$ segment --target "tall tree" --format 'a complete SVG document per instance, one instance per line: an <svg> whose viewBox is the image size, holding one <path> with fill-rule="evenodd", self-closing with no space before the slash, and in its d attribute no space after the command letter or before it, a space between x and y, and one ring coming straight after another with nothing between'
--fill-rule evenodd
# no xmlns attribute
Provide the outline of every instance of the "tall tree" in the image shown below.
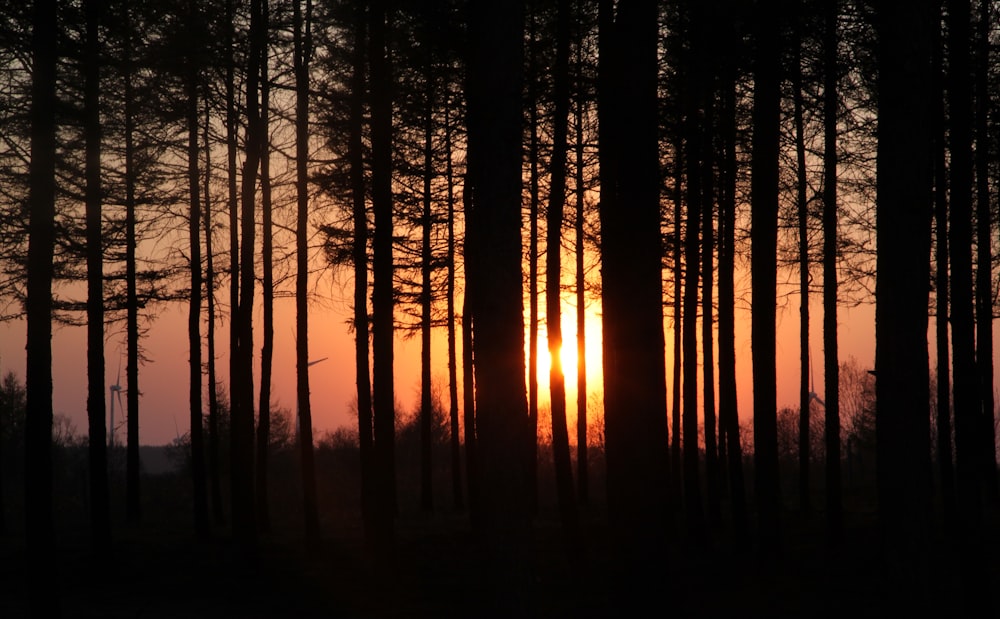
<svg viewBox="0 0 1000 619"><path fill-rule="evenodd" d="M621 603L641 608L661 576L665 561L665 525L668 511L669 459L664 447L668 442L662 302L657 125L657 12L655 4L636 0L623 0L615 4L607 0L600 2L599 85L600 156L604 354L604 379L608 510L620 552L621 580L616 584Z"/></svg>
<svg viewBox="0 0 1000 619"><path fill-rule="evenodd" d="M972 249L973 233L972 222L973 170L972 147L972 97L971 66L969 50L971 17L969 0L951 0L948 4L948 115L950 122L950 224L949 228L950 276L950 294L953 362L956 465L958 480L958 496L964 516L977 521L980 514L982 467L979 436L983 429L976 352Z"/></svg>
<svg viewBox="0 0 1000 619"><path fill-rule="evenodd" d="M823 301L824 379L825 413L824 424L826 463L826 509L830 540L838 542L842 533L840 393L837 315L838 282L837 269L837 178L838 156L837 149L838 119L838 0L827 0L824 4L823 58L824 76L823 113L824 117L823 184Z"/></svg>
<svg viewBox="0 0 1000 619"><path fill-rule="evenodd" d="M554 91L553 140L551 162L551 179L547 215L546 256L546 331L550 360L549 374L552 444L559 508L563 527L574 533L579 522L573 484L566 415L565 374L560 360L563 343L561 324L561 267L563 214L565 205L568 146L570 18L569 0L559 0L557 7L556 57L554 71Z"/></svg>
<svg viewBox="0 0 1000 619"><path fill-rule="evenodd" d="M309 195L308 168L310 64L313 54L312 29L312 0L305 0L304 16L301 0L295 0L293 7L293 45L296 94L296 290L296 386L305 533L307 542L316 543L320 536L316 487L311 408L308 369L310 364L308 357L308 276L309 272L308 233ZM365 386L367 390L367 312L365 311L364 331L365 357ZM366 220L364 216L364 200L361 196L362 229L366 232ZM364 251L367 235L363 233L361 243ZM367 275L366 261L362 261L362 271ZM362 400L359 396L359 418ZM367 289L366 278L361 284ZM359 331L362 325L355 325ZM366 306L362 297L364 311Z"/></svg>
<svg viewBox="0 0 1000 619"><path fill-rule="evenodd" d="M997 479L994 379L993 310L992 268L993 210L991 204L989 171L991 150L989 131L989 117L992 112L989 85L990 49L990 1L980 0L976 38L975 87L975 137L976 227L976 354L982 412L979 433L984 490L991 501L996 499L998 491Z"/></svg>
<svg viewBox="0 0 1000 619"><path fill-rule="evenodd" d="M31 44L32 72L30 115L29 211L28 234L27 293L25 311L27 323L26 353L25 504L25 527L28 564L29 602L32 613L38 616L56 616L60 610L58 600L51 587L53 517L52 476L52 295L55 207L56 121L57 7L55 0L34 0L32 7L32 25Z"/></svg>
<svg viewBox="0 0 1000 619"><path fill-rule="evenodd" d="M933 113L934 218L935 226L936 313L935 322L937 375L936 430L938 439L936 453L941 481L942 498L946 519L953 523L957 508L953 451L953 436L951 414L951 369L949 335L949 291L948 192L947 188L948 180L945 99L945 86L943 76L943 59L945 43L945 33L940 29L935 38L932 55ZM935 20L937 24L941 22L941 6L937 6Z"/></svg>
<svg viewBox="0 0 1000 619"><path fill-rule="evenodd" d="M457 342L456 285L456 235L455 228L456 218L455 197L454 193L456 181L453 162L453 127L450 116L450 100L445 103L445 145L447 192L447 326L449 393L449 410L452 477L453 483L453 501L455 509L462 509L465 503L462 485L461 462L461 442L459 420L458 382ZM445 96L450 99L450 94Z"/></svg>
<svg viewBox="0 0 1000 619"><path fill-rule="evenodd" d="M781 30L775 16L768 8L774 8L774 2L760 2L754 17L755 38L753 102L752 121L754 126L751 159L751 239L753 399L755 479L762 551L767 554L775 552L779 544L779 522L780 500L777 441L776 359L775 354L777 216L778 212L779 136Z"/></svg>
<svg viewBox="0 0 1000 619"><path fill-rule="evenodd" d="M575 141L574 145L575 163L575 199L574 238L577 347L577 475L578 499L583 506L589 503L588 428L587 407L586 308L585 238L584 234L585 212L585 190L584 178L585 170L584 147L584 77L583 42L585 29L583 17L584 1L580 0L577 4L578 18L575 45L576 85L576 103L574 110Z"/></svg>
<svg viewBox="0 0 1000 619"><path fill-rule="evenodd" d="M538 479L537 457L538 415L538 328L539 322L538 299L538 265L539 251L538 247L539 233L538 223L540 215L540 149L538 107L538 44L535 25L537 20L535 12L537 3L533 2L528 5L528 73L527 77L529 150L529 201L528 224L529 245L528 254L529 316L528 333L528 413L533 439L528 447L529 469L533 509L537 509Z"/></svg>
<svg viewBox="0 0 1000 619"><path fill-rule="evenodd" d="M369 39L371 151L372 199L374 212L372 309L373 313L373 392L375 483L375 519L379 552L389 551L393 542L396 493L395 468L395 421L393 375L394 284L393 279L393 200L391 182L392 106L390 69L387 44L387 1L378 0L369 6Z"/></svg>
<svg viewBox="0 0 1000 619"><path fill-rule="evenodd" d="M366 13L365 7L359 2L354 9L351 90L349 117L349 145L353 230L354 315L356 386L358 403L359 444L361 472L362 515L366 542L371 545L375 539L375 477L374 448L369 345L370 329L368 307L368 218L366 199L363 140L364 120ZM299 364L307 363L308 359L299 353Z"/></svg>
<svg viewBox="0 0 1000 619"><path fill-rule="evenodd" d="M893 593L920 596L926 592L928 518L929 514L929 387L927 346L930 221L930 81L932 29L932 1L882 1L876 14L878 66L877 241L876 318L876 428L878 447L879 517Z"/></svg>
<svg viewBox="0 0 1000 619"><path fill-rule="evenodd" d="M502 614L521 614L527 611L532 580L529 556L531 508L527 451L530 433L525 386L525 370L521 230L521 97L524 25L524 6L517 0L490 3L470 3L468 86L469 172L473 194L466 247L473 250L468 263L467 288L475 327L476 461L479 486L480 522L487 564L483 584L487 595L481 608Z"/></svg>
<svg viewBox="0 0 1000 619"><path fill-rule="evenodd" d="M205 160L204 191L205 264L205 286L207 325L206 332L207 348L206 373L209 403L208 410L207 464L208 472L209 493L213 518L216 525L222 525L225 521L221 487L219 419L220 415L218 385L216 366L215 330L216 326L214 248L214 220L210 188L212 183L209 137L211 120L207 97L206 98L203 133Z"/></svg>
<svg viewBox="0 0 1000 619"><path fill-rule="evenodd" d="M432 282L433 258L432 249L433 213L432 179L434 172L434 110L436 93L432 70L433 58L431 50L430 33L425 33L424 70L425 88L423 100L424 110L423 162L422 211L420 219L421 239L420 263L421 267L420 301L421 307L421 393L420 416L421 468L421 508L427 511L433 510L433 483L432 467L433 429L433 405L431 388Z"/></svg>
<svg viewBox="0 0 1000 619"><path fill-rule="evenodd" d="M134 49L133 36L132 3L125 3L122 8L123 50L122 68L125 156L126 258L126 334L127 343L126 364L126 377L128 388L126 395L127 417L126 494L126 517L129 522L138 522L141 517L141 510L139 446L139 402L140 390L138 378L139 352L139 302L137 288L137 268L136 159L135 136L136 96L133 84L134 68L133 61Z"/></svg>
<svg viewBox="0 0 1000 619"><path fill-rule="evenodd" d="M234 535L247 550L256 544L256 520L254 494L254 449L253 316L255 280L255 233L256 189L262 145L264 139L259 98L261 75L266 37L263 16L263 0L252 0L250 4L249 46L247 54L246 92L245 103L248 130L244 142L245 155L241 177L240 214L240 291L237 318L239 322L238 330L237 373L232 380L232 390L238 392L231 415L231 485Z"/></svg>
<svg viewBox="0 0 1000 619"><path fill-rule="evenodd" d="M270 531L270 518L268 500L268 467L271 433L271 381L273 361L274 332L273 215L272 192L270 165L270 85L268 63L269 1L263 0L261 11L262 28L264 32L260 69L260 173L262 224L261 231L262 291L262 338L258 420L256 430L257 447L256 452L255 485L256 514L258 527L264 532Z"/></svg>
<svg viewBox="0 0 1000 619"><path fill-rule="evenodd" d="M718 275L719 405L719 422L725 438L719 445L725 445L728 460L725 464L729 483L734 527L738 542L744 543L748 536L748 521L742 463L743 458L740 440L736 377L735 318L735 292L734 288L736 199L736 96L737 60L739 53L739 39L736 29L736 20L732 15L734 0L727 0L730 18L723 28L723 59L720 80L721 101L720 120L720 134L722 138L722 159L720 167L720 184L718 248Z"/></svg>
<svg viewBox="0 0 1000 619"><path fill-rule="evenodd" d="M809 380L810 371L809 318L809 288L810 272L808 226L807 176L805 146L803 76L801 52L803 44L804 17L801 13L797 16L795 40L792 44L793 59L791 68L796 164L796 201L799 242L800 344L799 409L799 489L800 509L806 515L811 511L810 490L810 462L811 458L810 427L810 408L811 400Z"/></svg>
<svg viewBox="0 0 1000 619"><path fill-rule="evenodd" d="M185 85L186 89L185 116L188 140L187 147L187 174L190 210L188 220L188 229L190 245L190 296L188 320L189 354L189 398L194 521L199 537L207 537L210 529L207 509L206 476L202 424L202 379L200 322L201 318L202 276L200 225L202 216L200 198L199 145L198 135L199 125L198 97L200 82L200 44L203 40L200 30L201 19L196 3L192 0L188 0L188 31L194 38L190 41L186 61Z"/></svg>
<svg viewBox="0 0 1000 619"><path fill-rule="evenodd" d="M702 243L701 234L703 190L703 158L707 149L703 144L702 124L705 120L704 100L702 96L707 65L704 61L702 3L693 2L689 9L689 48L685 78L684 128L686 196L686 214L684 248L684 261L685 267L682 317L683 359L683 470L685 515L692 534L700 541L706 535L699 468L700 464L698 409L698 339L697 326Z"/></svg>
<svg viewBox="0 0 1000 619"><path fill-rule="evenodd" d="M87 364L88 386L87 406L89 447L88 452L92 540L95 552L102 555L110 552L111 533L105 417L104 296L101 166L100 74L102 53L99 32L104 3L100 0L88 0L84 3L85 25L84 62L84 83L85 187L87 290Z"/></svg>

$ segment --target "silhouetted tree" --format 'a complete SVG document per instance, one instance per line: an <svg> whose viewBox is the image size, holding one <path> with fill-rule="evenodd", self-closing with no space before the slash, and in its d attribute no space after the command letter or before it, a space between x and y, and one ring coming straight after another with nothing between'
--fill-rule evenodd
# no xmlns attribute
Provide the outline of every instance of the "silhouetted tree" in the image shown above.
<svg viewBox="0 0 1000 619"><path fill-rule="evenodd" d="M207 537L210 529L208 517L202 424L202 393L201 336L200 329L203 276L202 272L200 227L202 215L200 193L199 148L199 118L198 95L200 88L200 70L202 33L200 29L201 19L198 8L193 0L188 1L187 27L191 37L188 42L185 71L185 117L187 132L187 174L190 210L188 219L190 274L190 295L188 321L190 390L189 394L194 522L199 537Z"/></svg>
<svg viewBox="0 0 1000 619"><path fill-rule="evenodd" d="M654 3L624 0L616 4L606 1L600 3L599 96L601 205L605 415L608 509L619 552L620 570L616 602L641 609L665 566L665 526L668 510L669 468L663 333L657 132L657 11Z"/></svg>
<svg viewBox="0 0 1000 619"><path fill-rule="evenodd" d="M753 137L751 159L751 222L752 334L755 486L758 506L761 548L764 553L773 553L778 548L780 495L777 455L775 341L776 294L776 256L778 197L778 179L781 31L776 15L768 10L773 4L765 2L758 5L754 18L754 44Z"/></svg>
<svg viewBox="0 0 1000 619"><path fill-rule="evenodd" d="M274 321L273 314L274 305L273 210L273 198L271 172L270 110L269 47L270 14L268 0L263 0L261 12L263 35L260 70L260 176L262 223L261 227L262 293L262 337L258 419L256 434L257 442L255 476L255 493L257 526L264 532L270 531L270 517L268 501L268 464L271 417L271 383L273 360Z"/></svg>
<svg viewBox="0 0 1000 619"><path fill-rule="evenodd" d="M842 529L841 472L841 438L837 311L838 295L837 263L838 245L837 212L838 122L838 0L825 0L824 5L823 58L824 83L823 108L824 126L823 167L824 171L823 200L823 304L824 384L825 406L824 431L825 437L826 512L831 542L839 541Z"/></svg>
<svg viewBox="0 0 1000 619"><path fill-rule="evenodd" d="M315 544L320 536L317 497L308 368L310 364L308 357L308 276L309 272L308 239L309 191L308 175L309 153L308 147L309 125L310 64L313 54L312 26L312 0L305 0L304 12L301 0L293 0L293 45L296 98L296 200L296 385L300 455L303 495L303 507L306 541ZM367 318L364 322L364 345L367 353ZM367 390L367 354L365 358L365 386ZM363 261L362 269L367 276L367 265ZM362 235L362 249L365 245L366 235ZM359 390L359 418L361 402ZM367 308L362 298L362 308ZM362 218L364 213L362 194ZM366 279L362 283L367 290Z"/></svg>
<svg viewBox="0 0 1000 619"><path fill-rule="evenodd" d="M96 553L103 556L110 552L111 533L105 421L104 296L101 165L101 141L102 131L99 106L101 89L102 43L99 33L104 4L101 0L87 0L84 4L85 34L84 49L84 91L85 183L87 291L87 359L88 393L87 398L88 444L92 542Z"/></svg>
<svg viewBox="0 0 1000 619"><path fill-rule="evenodd" d="M28 564L29 604L35 616L57 616L59 612L58 594L51 587L53 517L52 496L52 291L54 246L56 125L57 3L53 0L34 0L32 7L32 25L31 46L32 71L30 121L29 210L26 315L27 325L26 394L25 527Z"/></svg>
<svg viewBox="0 0 1000 619"><path fill-rule="evenodd" d="M879 519L887 562L890 594L905 594L917 603L926 599L927 543L929 508L929 389L927 348L930 221L930 134L932 3L887 1L878 4L876 27L878 42L877 274L876 287L876 374Z"/></svg>
<svg viewBox="0 0 1000 619"><path fill-rule="evenodd" d="M568 145L570 17L569 0L560 0L557 4L556 53L554 72L554 89L553 140L551 162L551 180L547 213L546 256L546 325L550 362L550 395L552 443L559 509L564 529L574 532L579 525L570 459L566 413L565 377L561 362L561 351L563 344L561 325L561 266L563 213L565 204Z"/></svg>
<svg viewBox="0 0 1000 619"><path fill-rule="evenodd" d="M480 531L486 558L482 584L486 595L481 607L497 614L522 614L527 611L533 578L529 558L531 505L527 450L531 439L525 385L524 330L521 260L521 101L524 23L524 4L511 0L504 2L467 4L469 15L468 102L467 106L469 185L473 196L467 215L467 288L475 327L476 469Z"/></svg>
<svg viewBox="0 0 1000 619"><path fill-rule="evenodd" d="M391 96L391 77L386 36L387 26L387 2L378 0L369 6L368 58L370 71L370 105L372 200L374 214L372 311L373 361L374 462L376 543L380 554L389 551L394 541L394 521L396 505L395 458L395 423L393 373L394 300L393 295L393 200L391 182L392 101Z"/></svg>

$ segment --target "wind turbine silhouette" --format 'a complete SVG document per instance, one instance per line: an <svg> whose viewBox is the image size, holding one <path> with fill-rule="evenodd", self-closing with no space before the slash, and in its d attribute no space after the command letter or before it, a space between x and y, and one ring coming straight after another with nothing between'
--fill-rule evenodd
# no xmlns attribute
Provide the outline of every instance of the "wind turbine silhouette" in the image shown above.
<svg viewBox="0 0 1000 619"><path fill-rule="evenodd" d="M811 353L810 356L810 381L809 402L815 401L825 408L825 404L824 400L820 398L814 390L814 370L813 365L811 361Z"/></svg>
<svg viewBox="0 0 1000 619"><path fill-rule="evenodd" d="M122 403L121 396L123 390L120 384L121 361L119 358L118 375L115 384L109 386L110 394L110 421L109 446L113 451L115 439L115 402L117 399L120 410L124 411L125 409Z"/></svg>

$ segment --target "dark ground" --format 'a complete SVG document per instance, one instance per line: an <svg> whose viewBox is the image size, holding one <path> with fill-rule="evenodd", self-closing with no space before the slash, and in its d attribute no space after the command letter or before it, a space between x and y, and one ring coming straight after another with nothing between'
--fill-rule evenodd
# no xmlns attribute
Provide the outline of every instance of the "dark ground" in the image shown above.
<svg viewBox="0 0 1000 619"><path fill-rule="evenodd" d="M363 551L359 527L325 522L326 539L320 546L308 548L290 530L261 537L256 561L245 558L222 533L208 542L197 542L188 530L149 525L116 530L114 555L108 567L94 562L83 529L57 540L57 561L52 567L52 595L58 596L65 617L89 618L272 617L475 617L492 613L481 604L483 585L477 544L464 515L404 515L399 519L396 567L385 586ZM660 590L649 594L662 606L648 614L682 617L893 617L906 606L960 617L962 591L955 552L944 540L931 541L929 556L941 565L920 588L891 596L873 518L850 521L845 542L831 550L823 541L821 516L805 521L790 512L785 517L785 546L781 557L773 563L763 562L756 550L736 551L723 529L706 548L675 544L663 561L667 571ZM566 560L560 530L552 523L535 525L534 563L524 568L534 571L533 612L536 617L620 617L609 586L616 572L601 514L590 511L586 519L586 558L573 564ZM21 536L0 541L0 618L27 617L25 560ZM990 596L1000 582L996 554L984 553ZM983 548L998 548L995 526Z"/></svg>

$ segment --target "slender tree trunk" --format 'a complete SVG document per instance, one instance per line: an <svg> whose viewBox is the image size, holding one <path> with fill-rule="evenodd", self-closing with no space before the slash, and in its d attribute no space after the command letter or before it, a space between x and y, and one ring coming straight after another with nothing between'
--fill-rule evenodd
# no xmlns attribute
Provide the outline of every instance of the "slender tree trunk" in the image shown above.
<svg viewBox="0 0 1000 619"><path fill-rule="evenodd" d="M719 420L724 432L727 455L726 468L728 474L734 527L738 544L746 543L748 536L748 519L744 483L742 447L740 441L736 376L735 315L734 273L735 269L736 149L736 38L733 25L730 21L726 35L726 59L723 63L721 128L723 152L719 209L719 274L718 278L719 326Z"/></svg>
<svg viewBox="0 0 1000 619"><path fill-rule="evenodd" d="M677 142L674 147L676 158L674 165L674 204L672 261L673 265L673 330L672 392L671 413L670 444L672 479L672 493L679 498L683 483L682 475L683 469L681 447L682 386L683 340L682 335L683 313L683 237L682 233L684 212L683 205L683 182L685 162L683 152L683 139L678 132Z"/></svg>
<svg viewBox="0 0 1000 619"><path fill-rule="evenodd" d="M268 463L270 452L270 430L271 420L270 399L273 356L273 316L274 294L273 267L273 225L272 192L270 166L269 113L270 89L266 41L262 50L260 91L261 95L260 121L261 129L260 150L261 203L262 215L262 298L263 312L260 385L257 432L255 495L258 526L262 532L269 532L271 528L268 499ZM269 30L269 11L268 2L264 1L262 7L262 18L264 33Z"/></svg>
<svg viewBox="0 0 1000 619"><path fill-rule="evenodd" d="M391 153L392 123L391 80L386 37L387 8L385 0L378 0L369 6L369 60L371 75L371 92L372 190L375 225L373 241L373 391L374 423L375 497L378 553L389 552L394 542L394 520L396 505L395 456L394 452L395 422L393 376L393 249L392 245L393 223L393 204L391 184Z"/></svg>
<svg viewBox="0 0 1000 619"><path fill-rule="evenodd" d="M236 106L235 50L234 45L235 13L234 0L226 0L225 7L226 14L225 45L227 51L226 62L226 126L229 252L229 299L230 313L229 336L229 358L230 434L234 431L233 420L239 418L239 401L240 391L237 387L236 380L239 375L239 332L241 322L239 312L240 266L239 205L237 186L237 146L238 140L237 129L238 117ZM232 469L233 459L240 451L233 452L231 441L230 450L231 460L230 475L233 480L240 474ZM231 504L231 509L235 509L235 505Z"/></svg>
<svg viewBox="0 0 1000 619"><path fill-rule="evenodd" d="M200 322L201 318L202 276L200 229L201 216L198 130L199 126L198 102L199 70L195 54L198 45L192 45L187 62L187 84L186 119L188 134L187 170L190 207L188 226L190 246L190 299L188 319L189 354L189 384L190 426L194 523L198 537L207 538L210 532L207 507L206 480L202 426L202 379ZM189 24L196 33L199 18L198 11L193 0L188 0Z"/></svg>
<svg viewBox="0 0 1000 619"><path fill-rule="evenodd" d="M994 373L992 262L993 222L989 180L990 155L989 116L992 112L989 87L990 47L990 1L981 0L979 6L980 12L976 39L977 53L975 72L976 108L976 147L975 151L976 181L976 245L977 249L976 292L976 354L982 415L981 429L977 432L982 438L982 471L985 495L992 503L998 498L995 419Z"/></svg>
<svg viewBox="0 0 1000 619"><path fill-rule="evenodd" d="M554 70L554 87L553 146L551 160L551 179L547 217L546 254L546 317L547 339L551 363L549 372L552 444L559 510L564 529L572 533L576 532L578 525L578 515L573 483L566 414L565 374L560 360L563 343L561 324L561 257L562 249L561 238L566 189L566 172L568 147L570 14L568 0L559 0L557 7L556 59Z"/></svg>
<svg viewBox="0 0 1000 619"><path fill-rule="evenodd" d="M468 219L471 202L471 185L467 182L464 188L464 211L466 215L466 243L463 262L465 266L466 284L463 301L462 320L463 386L463 423L467 484L469 501L470 519L475 528L479 527L481 516L479 493L478 457L476 431L474 368L474 344L473 323L468 288L469 240Z"/></svg>
<svg viewBox="0 0 1000 619"><path fill-rule="evenodd" d="M208 449L207 456L209 493L213 520L216 525L223 525L225 521L221 484L218 385L216 365L215 331L216 327L214 245L214 218L210 191L212 175L210 139L210 110L206 96L203 131L203 138L205 158L204 193L204 214L206 271L205 278L206 294L207 331L206 335L207 345L207 383L209 403L208 412Z"/></svg>
<svg viewBox="0 0 1000 619"><path fill-rule="evenodd" d="M445 100L444 119L447 193L447 327L449 390L449 409L453 504L456 510L463 510L465 502L462 485L461 462L461 443L459 419L457 346L456 321L456 271L455 198L454 194L455 182L452 154L452 129L450 118L452 100L448 95Z"/></svg>
<svg viewBox="0 0 1000 619"><path fill-rule="evenodd" d="M753 136L751 159L751 223L752 335L755 465L756 488L762 553L769 555L776 553L780 545L779 536L780 494L777 445L776 354L776 269L778 197L778 179L780 84L780 30L772 15L761 12L756 17L756 55L754 59Z"/></svg>
<svg viewBox="0 0 1000 619"><path fill-rule="evenodd" d="M929 390L927 344L931 205L930 112L931 24L932 2L883 2L877 15L878 53L877 254L876 307L876 424L879 515L888 575L887 594L906 596L914 606L929 602L927 543L930 501Z"/></svg>
<svg viewBox="0 0 1000 619"><path fill-rule="evenodd" d="M682 317L683 361L683 433L684 503L688 527L699 542L703 542L706 534L701 488L698 410L698 345L697 322L699 298L700 267L702 207L703 159L708 147L703 147L704 136L701 127L705 119L702 94L706 86L704 72L706 68L702 55L708 52L702 47L704 19L696 5L691 8L689 41L691 46L687 63L684 135L687 189L687 206L684 247L686 269L685 274Z"/></svg>
<svg viewBox="0 0 1000 619"><path fill-rule="evenodd" d="M539 255L538 242L538 227L540 199L539 180L539 129L537 85L538 77L535 24L534 10L530 10L528 15L529 31L528 65L529 71L527 88L528 92L530 142L528 155L529 163L529 243L528 260L529 300L528 413L533 439L528 447L530 489L533 511L537 511L538 485L537 449L538 423L538 329L539 323L538 300L538 259ZM528 5L534 9L535 2Z"/></svg>
<svg viewBox="0 0 1000 619"><path fill-rule="evenodd" d="M669 507L669 456L664 448L668 441L663 326L658 154L657 143L657 10L655 4L637 0L620 0L616 7L607 0L600 2L599 117L600 124L601 200L605 416L608 501L609 516L619 551L619 578L612 584L616 602L636 611L646 605L664 574L666 544L665 533Z"/></svg>
<svg viewBox="0 0 1000 619"><path fill-rule="evenodd" d="M100 0L87 0L84 4L86 26L84 92L85 174L86 259L87 275L87 368L88 384L87 407L89 444L88 449L91 529L93 549L98 556L106 556L111 549L110 498L108 479L108 461L105 424L105 385L102 210L101 166L100 77L101 52L98 32L103 4Z"/></svg>
<svg viewBox="0 0 1000 619"><path fill-rule="evenodd" d="M124 20L123 81L125 145L126 269L126 337L127 343L126 364L127 444L126 467L126 520L132 524L141 520L141 509L139 445L139 397L141 393L138 380L139 342L136 250L137 246L136 181L135 144L135 93L132 83L134 70L132 63L133 47L131 5L123 7Z"/></svg>
<svg viewBox="0 0 1000 619"><path fill-rule="evenodd" d="M949 244L951 271L950 292L954 378L955 437L957 455L958 496L965 527L979 520L981 508L981 443L978 436L982 430L982 413L976 357L976 340L974 310L972 247L972 199L973 177L972 140L972 86L970 82L969 44L971 33L969 0L953 0L948 4L949 26L949 71L948 86L950 130L950 174L951 216L949 232Z"/></svg>
<svg viewBox="0 0 1000 619"><path fill-rule="evenodd" d="M425 77L428 86L425 95L423 185L421 229L421 392L420 427L421 451L421 508L426 511L433 511L433 477L432 473L433 423L433 406L431 390L431 376L432 286L431 278L433 257L431 250L432 218L432 200L431 191L433 168L433 116L434 95L430 73L430 58L428 54Z"/></svg>
<svg viewBox="0 0 1000 619"><path fill-rule="evenodd" d="M56 123L57 3L53 0L35 0L33 4L31 41L32 75L30 120L31 126L29 176L29 199L27 293L25 312L27 323L26 352L25 489L25 527L29 606L33 615L40 617L58 616L60 609L58 594L51 585L54 560L52 549L53 520L52 451L52 295L55 207Z"/></svg>
<svg viewBox="0 0 1000 619"><path fill-rule="evenodd" d="M810 434L810 397L809 294L810 267L809 256L807 182L803 110L801 46L803 25L799 23L797 28L792 71L796 161L796 195L799 242L800 337L799 416L799 508L806 516L811 513L810 480L811 441ZM800 23L804 17L798 15Z"/></svg>
<svg viewBox="0 0 1000 619"><path fill-rule="evenodd" d="M238 348L238 374L233 380L232 390L239 392L237 400L238 407L231 411L232 501L234 535L248 551L256 545L256 519L254 493L254 444L253 317L255 281L255 226L256 184L264 139L259 99L261 75L266 37L263 15L263 0L251 0L250 10L249 48L247 58L246 97L247 135L245 141L245 155L241 182L241 213L240 284Z"/></svg>
<svg viewBox="0 0 1000 619"><path fill-rule="evenodd" d="M353 246L354 290L355 362L358 411L362 514L366 542L370 547L375 541L374 498L374 449L369 347L368 278L368 217L366 204L362 134L364 119L363 98L365 90L365 37L366 17L364 5L356 5L352 66L352 93L350 102L349 149L354 234ZM308 357L299 351L299 364L307 363Z"/></svg>
<svg viewBox="0 0 1000 619"><path fill-rule="evenodd" d="M296 395L299 431L298 436L303 494L303 511L306 542L312 544L318 542L321 535L318 513L309 379L308 338L308 278L309 270L308 237L309 190L308 179L309 149L309 65L313 52L311 31L312 23L312 0L306 0L304 17L300 0L295 0L293 9L294 67L296 82L296 361ZM364 323L365 365L365 386L367 390L367 319ZM361 195L362 228L366 231L364 216L364 199ZM362 270L367 276L367 262L362 260ZM366 235L362 234L362 252L364 252ZM365 279L363 291L368 289ZM359 396L359 418L361 401ZM366 410L370 411L370 402Z"/></svg>
<svg viewBox="0 0 1000 619"><path fill-rule="evenodd" d="M484 607L499 615L520 616L529 610L532 576L530 565L530 527L531 505L527 450L531 439L525 385L525 373L521 230L522 100L521 96L524 28L524 5L516 0L471 4L468 113L470 174L473 194L467 241L474 249L467 280L475 332L475 363L477 443L481 509L481 530L487 568L483 571Z"/></svg>
<svg viewBox="0 0 1000 619"><path fill-rule="evenodd" d="M837 262L838 233L837 226L837 168L838 164L837 141L838 97L838 36L837 32L838 0L827 0L825 4L824 57L824 90L823 103L824 125L824 146L823 227L824 235L823 258L823 296L824 380L825 414L824 422L826 463L826 507L829 538L833 545L842 539L841 444L839 363L837 313L838 291Z"/></svg>
<svg viewBox="0 0 1000 619"><path fill-rule="evenodd" d="M957 509L953 447L953 432L951 420L951 368L949 338L949 298L950 278L949 274L948 203L947 186L948 182L945 101L945 87L943 77L944 33L940 32L936 38L933 51L933 127L934 151L933 155L934 177L934 212L936 231L936 251L935 255L936 281L936 326L937 394L936 426L937 434L937 457L941 478L942 499L946 519L954 526ZM937 7L935 22L940 23L941 8Z"/></svg>
<svg viewBox="0 0 1000 619"><path fill-rule="evenodd" d="M575 61L578 73L576 86L577 99L574 111L575 143L575 218L574 223L576 312L577 344L577 476L578 498L582 506L589 503L589 465L587 401L586 318L586 289L584 224L585 220L584 143L583 109L584 105L583 62L582 56L583 40L583 26L578 26ZM582 13L582 0L578 4L578 11Z"/></svg>
<svg viewBox="0 0 1000 619"><path fill-rule="evenodd" d="M714 225L714 153L712 142L715 122L713 109L714 91L710 81L702 94L705 119L702 128L704 148L702 166L702 251L701 255L702 303L703 391L706 481L709 516L713 525L721 521L721 501L719 485L719 469L715 391L714 320L713 290L714 286L714 252L715 248ZM714 79L714 74L708 73L709 79Z"/></svg>

